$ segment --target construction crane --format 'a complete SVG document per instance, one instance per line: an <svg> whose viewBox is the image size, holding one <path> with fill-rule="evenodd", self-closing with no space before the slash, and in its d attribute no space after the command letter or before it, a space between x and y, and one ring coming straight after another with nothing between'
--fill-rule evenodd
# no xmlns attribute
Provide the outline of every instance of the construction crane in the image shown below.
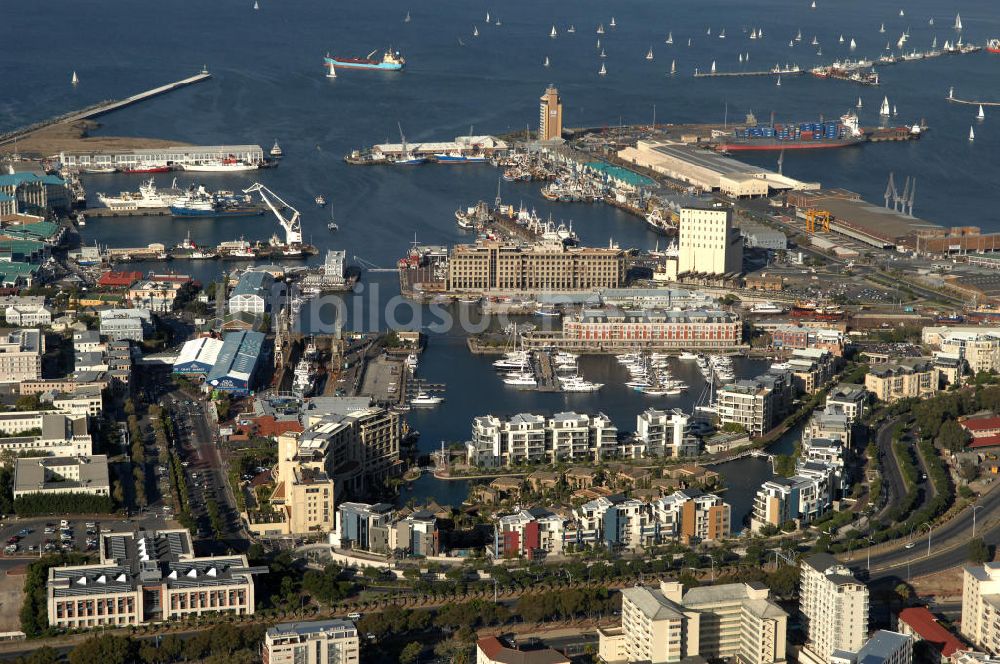
<svg viewBox="0 0 1000 664"><path fill-rule="evenodd" d="M242 191L247 194L258 192L263 201L278 219L279 223L285 232L285 240L288 249L301 248L303 240L299 211L282 199L263 184L257 182ZM293 214L287 219L282 211L287 210Z"/></svg>

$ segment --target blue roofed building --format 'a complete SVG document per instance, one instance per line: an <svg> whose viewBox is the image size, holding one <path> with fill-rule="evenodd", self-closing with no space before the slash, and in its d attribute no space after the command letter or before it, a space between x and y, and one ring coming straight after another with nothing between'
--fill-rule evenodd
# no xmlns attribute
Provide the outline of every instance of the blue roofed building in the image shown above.
<svg viewBox="0 0 1000 664"><path fill-rule="evenodd" d="M202 337L185 342L173 365L173 373L189 375L207 375L214 368L224 344L224 340L207 337Z"/></svg>
<svg viewBox="0 0 1000 664"><path fill-rule="evenodd" d="M886 630L879 630L872 635L857 652L834 650L829 659L830 664L913 664L913 637L908 635Z"/></svg>
<svg viewBox="0 0 1000 664"><path fill-rule="evenodd" d="M263 362L265 337L263 333L252 331L241 331L227 334L214 365L207 375L206 382L214 389L244 395L248 394L258 385Z"/></svg>
<svg viewBox="0 0 1000 664"><path fill-rule="evenodd" d="M4 195L13 199L14 207L13 212L8 212L11 201L0 201L0 212L15 214L19 212L44 216L50 208L67 208L69 203L68 191L64 180L58 176L32 172L20 172L18 173L0 174L0 195Z"/></svg>
<svg viewBox="0 0 1000 664"><path fill-rule="evenodd" d="M275 279L268 273L263 271L247 271L240 278L237 284L231 293L228 301L229 313L245 312L259 316L270 310L270 291Z"/></svg>

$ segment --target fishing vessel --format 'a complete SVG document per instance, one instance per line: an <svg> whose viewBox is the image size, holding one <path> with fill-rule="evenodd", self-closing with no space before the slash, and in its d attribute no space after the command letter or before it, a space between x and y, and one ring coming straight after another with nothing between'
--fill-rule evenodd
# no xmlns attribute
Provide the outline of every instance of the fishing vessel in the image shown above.
<svg viewBox="0 0 1000 664"><path fill-rule="evenodd" d="M405 65L405 58L401 56L400 52L391 48L386 50L379 61L372 58L378 49L372 51L365 58L331 56L328 53L323 62L336 68L393 71L401 71Z"/></svg>
<svg viewBox="0 0 1000 664"><path fill-rule="evenodd" d="M270 150L270 154L272 157L279 158L283 156L283 151L276 138L273 146Z"/></svg>
<svg viewBox="0 0 1000 664"><path fill-rule="evenodd" d="M775 124L771 126L736 129L729 135L720 138L716 146L716 150L728 152L750 151L839 148L860 144L866 140L866 136L859 126L857 114L849 113L841 117L839 121L792 124Z"/></svg>
<svg viewBox="0 0 1000 664"><path fill-rule="evenodd" d="M97 197L101 204L112 210L131 210L169 207L173 203L183 197L184 193L176 188L176 180L170 191L158 191L155 185L155 180L152 178L140 185L138 192L121 192L117 197L99 193Z"/></svg>
<svg viewBox="0 0 1000 664"><path fill-rule="evenodd" d="M995 54L1000 54L1000 38L992 38L987 41L985 48L987 52Z"/></svg>
<svg viewBox="0 0 1000 664"><path fill-rule="evenodd" d="M193 188L184 196L174 201L169 207L171 215L175 217L212 217L235 216L254 216L262 214L263 210L252 202L252 197L248 194L236 194L230 191L209 192L200 184L197 188Z"/></svg>

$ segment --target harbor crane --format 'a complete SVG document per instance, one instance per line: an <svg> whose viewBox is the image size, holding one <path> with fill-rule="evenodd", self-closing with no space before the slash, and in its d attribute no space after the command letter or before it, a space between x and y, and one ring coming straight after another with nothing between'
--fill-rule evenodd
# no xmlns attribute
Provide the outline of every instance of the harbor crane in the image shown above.
<svg viewBox="0 0 1000 664"><path fill-rule="evenodd" d="M298 210L289 204L264 185L256 181L254 184L242 191L247 194L258 192L263 201L277 218L279 223L284 230L287 249L300 248L303 241L301 226L300 214ZM291 211L291 216L286 218L283 211Z"/></svg>

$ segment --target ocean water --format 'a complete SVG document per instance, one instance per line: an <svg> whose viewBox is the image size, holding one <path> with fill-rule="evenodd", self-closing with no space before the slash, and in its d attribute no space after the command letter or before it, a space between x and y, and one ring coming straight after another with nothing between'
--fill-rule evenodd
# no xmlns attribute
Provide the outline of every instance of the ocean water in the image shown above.
<svg viewBox="0 0 1000 664"><path fill-rule="evenodd" d="M418 3L388 0L373 5L322 0L261 0L256 12L252 0L70 3L23 3L0 24L4 55L0 62L0 132L105 99L118 98L209 68L213 79L101 118L100 134L167 138L195 144L259 144L267 148L278 138L286 154L279 169L239 175L176 174L182 186L198 179L213 188L241 189L257 178L301 210L305 237L322 249L346 249L350 263L391 267L412 242L448 244L470 240L454 223L454 210L496 195L498 172L489 166L349 167L341 159L350 149L399 139L400 125L409 141L444 140L467 133L501 133L537 124L538 98L550 82L560 87L566 126L601 126L652 121L663 123L737 120L751 110L762 121L806 121L838 117L862 99L861 123L874 126L883 95L898 108L897 124L926 121L931 129L920 141L785 155L785 174L855 191L880 204L890 170L900 186L907 175L917 179L915 214L944 225L973 225L1000 231L995 183L1000 142L1000 108L988 108L984 123L975 123L975 108L945 102L950 85L958 97L1000 101L1000 56L983 53L880 67L882 87L870 88L803 75L783 78L779 88L772 77L693 79L693 70L767 69L778 63L808 67L853 55L875 57L909 29L908 48L928 49L933 38L954 40L954 13L961 11L965 38L980 44L1000 33L1000 14L991 0L866 2L859 0L818 0L814 11L807 0L733 0L600 2L444 0ZM468 356L461 333L433 334L420 366L421 377L448 384L444 406L409 415L426 451L466 438L472 417L487 412L605 410L626 431L648 402L621 387L613 361L586 358L581 367L586 378L610 383L599 396L522 393L503 388L484 359ZM279 228L270 216L180 221L158 217L94 220L83 231L84 242L121 246L178 243L187 234L204 245L235 238L266 239ZM502 184L501 196L572 224L585 244L649 248L662 241L638 219L607 206L551 204L540 197L538 184ZM408 60L404 73L342 72L336 80L326 79L323 54L360 55L389 46L400 49ZM733 484L734 521L745 515L753 488L771 474L765 461L745 460L722 468ZM135 190L141 176L83 176L91 202L98 191ZM222 264L177 261L170 267L207 281L218 277ZM395 275L370 273L363 280L387 298L399 293ZM595 28L603 22L608 75L601 78ZM741 158L774 168L777 155L764 153ZM445 489L423 478L421 496ZM689 407L689 395L656 405ZM859 44L854 54L837 42L840 35ZM332 212L341 228L336 234L325 229ZM319 210L312 199L325 194L331 206ZM762 40L747 39L756 27L765 31ZM976 125L976 142L966 140L971 125ZM503 25L486 25L486 11ZM804 40L788 47L799 28ZM809 44L816 35L825 55ZM739 64L738 54L750 54L749 64ZM68 83L75 69L81 84ZM667 75L674 59L678 75Z"/></svg>

